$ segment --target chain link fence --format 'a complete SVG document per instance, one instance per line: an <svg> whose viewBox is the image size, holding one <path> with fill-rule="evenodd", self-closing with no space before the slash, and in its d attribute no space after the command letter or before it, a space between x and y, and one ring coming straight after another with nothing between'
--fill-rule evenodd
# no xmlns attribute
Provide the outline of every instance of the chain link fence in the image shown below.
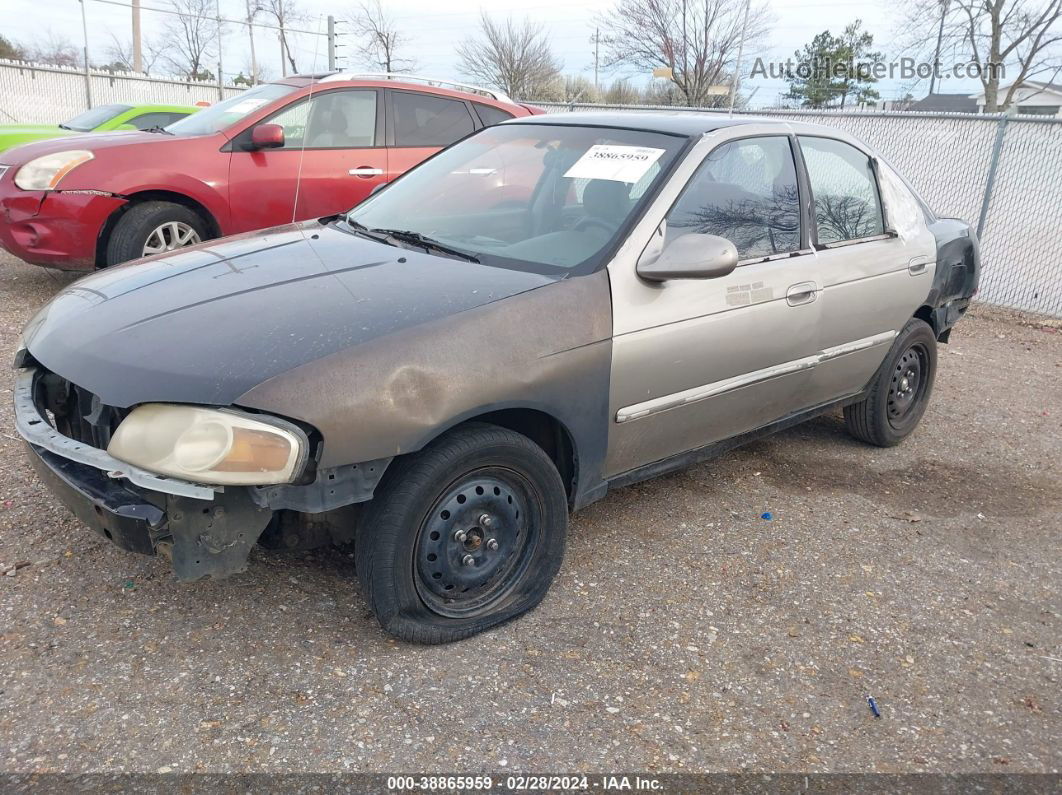
<svg viewBox="0 0 1062 795"><path fill-rule="evenodd" d="M112 104L165 104L194 105L198 102L213 103L243 91L243 87L123 74L25 63L0 61L0 124L57 124L82 112L88 107Z"/></svg>
<svg viewBox="0 0 1062 795"><path fill-rule="evenodd" d="M963 218L979 230L982 254L982 274L978 300L987 304L1055 317L1062 317L1062 119L999 115L763 110L747 114L823 124L846 131L869 143L904 174L939 215ZM724 112L699 109L533 102L548 113L587 110L613 110L633 112Z"/></svg>

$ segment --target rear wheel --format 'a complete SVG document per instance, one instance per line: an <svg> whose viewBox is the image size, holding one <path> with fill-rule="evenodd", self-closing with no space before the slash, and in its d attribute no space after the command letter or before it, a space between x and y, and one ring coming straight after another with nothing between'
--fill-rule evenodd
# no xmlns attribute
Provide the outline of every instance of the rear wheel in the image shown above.
<svg viewBox="0 0 1062 795"><path fill-rule="evenodd" d="M174 250L198 243L211 237L209 226L199 214L187 207L172 202L158 201L146 201L132 205L120 218L109 239L106 251L106 264L110 266L142 257Z"/></svg>
<svg viewBox="0 0 1062 795"><path fill-rule="evenodd" d="M920 319L912 318L897 337L888 355L875 376L867 397L858 403L845 407L844 414L847 428L854 437L871 444L886 447L898 444L914 430L924 413L932 391L937 361L936 338L930 326Z"/></svg>
<svg viewBox="0 0 1062 795"><path fill-rule="evenodd" d="M562 563L567 523L567 500L558 470L543 450L525 436L493 425L468 425L451 432L408 459L397 461L375 496L361 522L355 546L356 565L361 584L376 617L387 631L408 642L439 643L460 640L520 615L540 603Z"/></svg>

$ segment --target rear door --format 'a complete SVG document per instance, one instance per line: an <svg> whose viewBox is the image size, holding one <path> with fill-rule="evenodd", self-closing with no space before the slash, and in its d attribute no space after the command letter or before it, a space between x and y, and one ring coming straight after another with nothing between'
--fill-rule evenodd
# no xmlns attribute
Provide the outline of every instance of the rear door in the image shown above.
<svg viewBox="0 0 1062 795"><path fill-rule="evenodd" d="M481 125L473 114L468 102L450 97L414 91L390 89L388 136L389 146L388 179L395 178L441 149L471 133Z"/></svg>
<svg viewBox="0 0 1062 795"><path fill-rule="evenodd" d="M817 403L854 394L866 385L889 350L895 336L928 297L935 266L935 243L915 202L901 202L906 189L897 180L895 185L881 179L881 170L869 154L844 140L816 135L798 135L799 147L805 164L813 205L813 242L817 250L822 316L819 337L822 358L812 374L811 397Z"/></svg>
<svg viewBox="0 0 1062 795"><path fill-rule="evenodd" d="M388 154L383 142L383 114L379 91L367 87L324 91L299 99L259 123L279 124L285 130L285 144L281 149L249 150L251 128L245 131L233 141L230 165L230 202L234 232L246 231L343 212L366 198L375 186L385 181L388 167Z"/></svg>

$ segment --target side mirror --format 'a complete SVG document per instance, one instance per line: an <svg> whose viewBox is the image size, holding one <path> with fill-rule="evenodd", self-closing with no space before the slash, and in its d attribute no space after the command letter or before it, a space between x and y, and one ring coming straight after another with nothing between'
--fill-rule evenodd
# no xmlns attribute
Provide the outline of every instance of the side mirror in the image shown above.
<svg viewBox="0 0 1062 795"><path fill-rule="evenodd" d="M255 126L252 131L251 140L251 145L253 149L267 149L283 147L285 142L284 129L282 125L267 123Z"/></svg>
<svg viewBox="0 0 1062 795"><path fill-rule="evenodd" d="M680 236L668 244L654 261L638 263L636 271L642 278L652 281L663 281L673 279L704 279L724 276L735 270L739 257L736 247L731 241L715 235L692 233Z"/></svg>

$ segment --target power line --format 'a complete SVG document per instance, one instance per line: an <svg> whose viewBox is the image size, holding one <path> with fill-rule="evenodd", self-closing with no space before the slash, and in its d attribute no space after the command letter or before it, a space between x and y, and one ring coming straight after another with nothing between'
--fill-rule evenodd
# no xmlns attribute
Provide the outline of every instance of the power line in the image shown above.
<svg viewBox="0 0 1062 795"><path fill-rule="evenodd" d="M244 19L233 19L221 17L214 17L218 22L237 25L246 25L266 29L317 36L327 36L326 32L299 29L248 21ZM175 10L141 5L141 11L150 11L182 17L199 18L199 15L191 14ZM132 4L118 0L89 0L92 2L132 9Z"/></svg>

